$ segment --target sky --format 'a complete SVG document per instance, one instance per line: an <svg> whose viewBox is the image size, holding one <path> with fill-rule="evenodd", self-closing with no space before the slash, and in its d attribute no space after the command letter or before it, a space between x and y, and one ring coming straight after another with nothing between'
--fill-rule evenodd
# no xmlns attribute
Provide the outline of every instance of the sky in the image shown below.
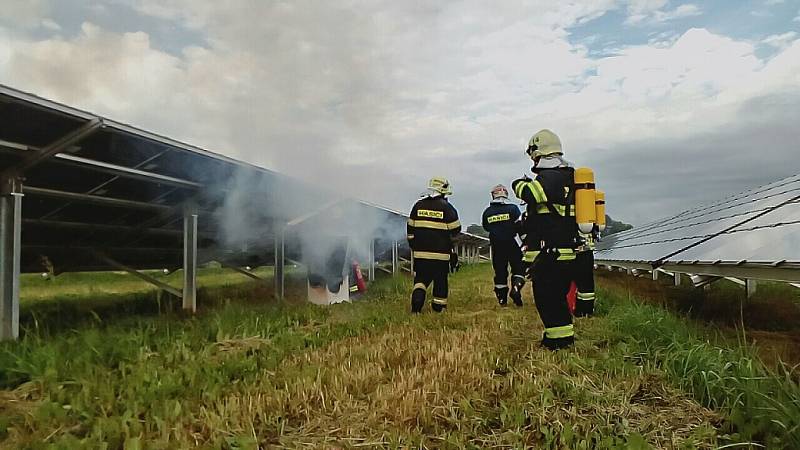
<svg viewBox="0 0 800 450"><path fill-rule="evenodd" d="M717 0L686 2L670 0L502 1L285 1L241 0L233 2L190 0L0 0L0 83L128 123L293 176L345 195L408 211L432 175L449 177L455 192L451 199L465 223L478 222L492 186L529 174L531 164L524 152L532 133L547 127L560 135L567 160L594 170L598 188L606 191L608 212L616 219L639 224L798 173L800 161L800 0Z"/></svg>

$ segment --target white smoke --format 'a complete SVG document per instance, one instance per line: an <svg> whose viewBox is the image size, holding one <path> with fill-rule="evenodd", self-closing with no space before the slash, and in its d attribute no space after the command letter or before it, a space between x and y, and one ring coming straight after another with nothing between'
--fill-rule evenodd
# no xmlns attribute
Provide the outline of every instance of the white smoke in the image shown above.
<svg viewBox="0 0 800 450"><path fill-rule="evenodd" d="M308 185L279 174L244 169L227 181L214 216L219 225L220 234L218 238L220 247L233 254L264 253L271 252L276 233L284 233L287 257L298 260L305 265L324 266L345 241L348 245L346 266L353 260L358 261L363 266L368 263L371 242L375 242L375 257L380 259L380 253L386 253L394 241L405 242L405 220L401 215L345 197L337 193Z"/></svg>

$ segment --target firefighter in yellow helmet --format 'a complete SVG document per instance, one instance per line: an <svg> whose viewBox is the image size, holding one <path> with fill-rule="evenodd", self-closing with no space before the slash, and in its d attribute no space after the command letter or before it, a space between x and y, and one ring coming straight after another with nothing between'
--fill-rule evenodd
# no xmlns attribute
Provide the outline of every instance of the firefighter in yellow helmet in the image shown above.
<svg viewBox="0 0 800 450"><path fill-rule="evenodd" d="M570 163L564 159L560 139L550 130L544 129L533 135L529 142L526 152L534 163L532 170L534 177L525 176L512 182L512 188L516 196L526 203L526 218L522 228L525 235L523 260L528 278L532 280L535 304L545 328L542 345L551 350L572 346L574 339L572 317L566 299L572 280L571 264L574 259L578 231L575 219L570 213L570 205L574 203L573 181L574 169Z"/></svg>
<svg viewBox="0 0 800 450"><path fill-rule="evenodd" d="M435 177L429 180L428 189L414 205L409 216L407 227L408 240L414 260L414 285L411 298L412 313L420 313L424 305L427 287L433 283L433 294L432 309L437 312L441 312L447 307L448 297L448 274L458 269L458 258L453 245L453 239L461 232L461 225L456 210L446 198L453 193L449 181L442 177Z"/></svg>

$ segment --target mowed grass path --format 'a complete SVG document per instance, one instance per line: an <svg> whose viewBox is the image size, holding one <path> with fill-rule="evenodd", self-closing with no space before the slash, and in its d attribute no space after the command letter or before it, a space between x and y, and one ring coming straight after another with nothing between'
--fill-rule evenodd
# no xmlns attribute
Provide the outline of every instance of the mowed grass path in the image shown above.
<svg viewBox="0 0 800 450"><path fill-rule="evenodd" d="M527 289L524 309L497 307L492 291L490 266L467 267L451 279L450 310L410 317L408 299L410 283L407 278L381 280L361 302L324 308L300 303L277 303L263 299L230 300L193 318L159 316L85 325L73 332L30 334L21 342L0 345L0 447L11 448L298 448L413 447L436 448L713 448L724 443L765 442L776 448L791 447L797 385L766 373L740 349L717 348L676 317L655 308L631 304L614 292L600 292L606 299L595 319L579 319L577 348L553 353L538 348L542 328ZM738 377L759 376L772 384L754 383L749 389L775 393L786 410L740 395L749 388L728 380L724 365L733 363ZM749 373L738 367L741 361L752 365ZM707 379L712 371L721 381ZM687 349L674 346L684 341Z"/></svg>

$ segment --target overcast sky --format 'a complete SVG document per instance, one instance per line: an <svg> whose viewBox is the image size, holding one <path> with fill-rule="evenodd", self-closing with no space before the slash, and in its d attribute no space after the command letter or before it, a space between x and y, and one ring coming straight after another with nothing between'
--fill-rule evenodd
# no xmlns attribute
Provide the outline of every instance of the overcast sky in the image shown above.
<svg viewBox="0 0 800 450"><path fill-rule="evenodd" d="M347 1L53 0L0 0L0 83L123 121L393 208L407 211L431 175L446 175L454 185L453 201L465 222L477 222L489 198L489 188L529 173L530 163L523 151L532 133L548 127L561 136L567 159L595 169L598 186L606 190L610 215L629 222L641 223L796 173L800 168L800 0L714 0L691 3L665 0L507 1Z"/></svg>

